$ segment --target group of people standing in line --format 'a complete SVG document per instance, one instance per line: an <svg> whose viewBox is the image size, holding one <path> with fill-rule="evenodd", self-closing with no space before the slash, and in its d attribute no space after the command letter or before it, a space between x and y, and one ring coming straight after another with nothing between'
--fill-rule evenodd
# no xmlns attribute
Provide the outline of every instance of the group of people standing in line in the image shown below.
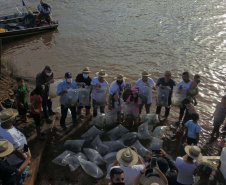
<svg viewBox="0 0 226 185"><path fill-rule="evenodd" d="M91 78L89 68L85 67L82 72L78 74L74 81L71 72L64 73L65 79L58 84L57 91L57 95L60 96L61 112L60 125L66 128L66 120L68 109L70 107L73 123L77 124L77 119L81 114L81 110L84 106L78 106L66 107L63 100L65 95L72 89L83 88L90 86L90 104L85 106L86 111L86 115L90 115L91 105L91 101L93 108L93 117L98 116L98 106L101 114L105 112L105 105L108 105L108 110L115 110L119 122L121 119L123 103L129 103L133 115L133 119L131 125L139 123L139 117L144 106L147 114L149 114L152 101L152 91L148 91L147 97L140 93L141 87L145 86L155 90L159 88L167 87L169 91L168 102L169 106L165 107L165 120L169 115L172 96L172 91L176 86L176 82L172 80L170 71L166 71L163 77L159 78L156 85L147 71L143 71L140 78L135 82L135 88L132 89L132 84L124 82L126 78L121 74L118 74L113 82L109 85L106 79L108 75L103 69L96 73L97 77ZM22 78L17 78L17 87L15 90L15 95L18 107L18 113L13 109L5 109L0 103L0 120L1 124L0 129L0 178L4 184L10 184L11 181L21 184L27 171L27 167L30 162L31 155L29 149L24 151L24 146L27 145L27 140L23 133L14 128L15 118L18 114L22 121L27 122L27 116L28 110L36 125L37 136L40 140L46 138L41 132L41 111L43 111L44 120L48 124L52 123L50 116L55 114L52 108L52 101L49 97L49 89L51 84L54 83L54 75L49 65L45 66L44 70L37 74L36 79L36 87L30 94L29 101L27 97L27 86ZM194 107L197 103L195 97L198 93L198 85L200 82L200 76L195 74L194 81L190 80L188 71L182 74L182 81L178 83L177 88L187 92L187 97L182 101L183 106L180 107L180 114L178 124L187 128L187 145L197 145L201 128L198 123L199 115ZM111 173L112 184L118 184L114 182L115 176L123 174L125 177L122 184L138 184L143 174L149 174L151 177L154 169L156 175L162 178L164 184L172 184L168 178L169 172L162 169L157 156L157 165L153 168L150 174L147 171L151 171L142 163L134 147L123 149L117 159L118 163L114 165L122 167L125 162L134 161L129 165L123 167L130 167L137 172L135 173L129 171L127 174L127 168L123 168L123 172L113 170ZM177 176L176 180L178 184L193 184L191 178L196 166L193 161L198 159L201 154L200 148L196 146L188 146L184 148L187 155L181 158L177 158L176 163L177 167L170 168L171 163L162 149L160 154L164 159L165 165L169 167L171 172L175 172ZM225 119L226 113L226 96L223 96L221 100L217 105L216 109L213 115L214 119L214 127L212 137L216 133L219 137L219 128ZM201 173L204 180L209 176L212 170L207 164L200 164L197 173ZM104 96L107 104L99 104L97 100L97 89L106 89ZM156 111L160 121L161 106L157 106ZM142 167L132 167L140 162ZM109 90L109 95L107 100L107 92ZM136 158L140 160L132 161Z"/></svg>

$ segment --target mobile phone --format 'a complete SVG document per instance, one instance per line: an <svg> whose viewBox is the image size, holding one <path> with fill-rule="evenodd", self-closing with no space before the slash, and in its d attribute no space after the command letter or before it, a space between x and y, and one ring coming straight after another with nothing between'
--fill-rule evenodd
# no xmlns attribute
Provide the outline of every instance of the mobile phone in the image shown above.
<svg viewBox="0 0 226 185"><path fill-rule="evenodd" d="M152 157L151 159L151 163L150 164L151 168L152 168L156 167L157 159L156 157Z"/></svg>
<svg viewBox="0 0 226 185"><path fill-rule="evenodd" d="M24 144L23 152L24 150L24 152L28 152L28 145L26 144Z"/></svg>
<svg viewBox="0 0 226 185"><path fill-rule="evenodd" d="M161 150L152 150L152 154L153 153L157 155L161 154L160 151Z"/></svg>

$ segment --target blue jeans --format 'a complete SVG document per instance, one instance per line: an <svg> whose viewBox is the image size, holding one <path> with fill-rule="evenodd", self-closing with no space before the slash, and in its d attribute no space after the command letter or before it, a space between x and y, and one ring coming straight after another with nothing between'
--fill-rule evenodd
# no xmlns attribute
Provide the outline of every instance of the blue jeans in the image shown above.
<svg viewBox="0 0 226 185"><path fill-rule="evenodd" d="M97 104L96 100L93 99L93 117L96 117L97 116L98 102ZM103 113L104 113L105 106L100 106L100 112Z"/></svg>
<svg viewBox="0 0 226 185"><path fill-rule="evenodd" d="M68 108L65 107L65 106L61 104L61 115L60 124L63 125L65 124L65 120L67 116ZM72 116L73 121L76 120L76 107L71 107L68 109L70 109Z"/></svg>
<svg viewBox="0 0 226 185"><path fill-rule="evenodd" d="M49 112L52 112L52 100L47 98L49 97L45 95L43 96L42 97L42 106L45 120L46 119L50 118L49 117Z"/></svg>
<svg viewBox="0 0 226 185"><path fill-rule="evenodd" d="M22 173L16 176L16 181L17 185L23 185L24 180L26 177L29 171L27 171L27 167ZM19 170L20 166L24 163L22 162L17 165L16 166Z"/></svg>
<svg viewBox="0 0 226 185"><path fill-rule="evenodd" d="M142 103L139 108L139 113L141 114L142 109L145 104L146 114L148 114L150 113L151 102L150 104Z"/></svg>

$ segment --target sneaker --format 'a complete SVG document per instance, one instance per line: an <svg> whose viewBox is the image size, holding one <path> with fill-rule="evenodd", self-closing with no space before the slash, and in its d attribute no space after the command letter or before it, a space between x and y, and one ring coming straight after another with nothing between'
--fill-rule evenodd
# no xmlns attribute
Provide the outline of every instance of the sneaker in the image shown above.
<svg viewBox="0 0 226 185"><path fill-rule="evenodd" d="M46 118L46 123L49 124L50 124L54 121L48 118L47 120Z"/></svg>

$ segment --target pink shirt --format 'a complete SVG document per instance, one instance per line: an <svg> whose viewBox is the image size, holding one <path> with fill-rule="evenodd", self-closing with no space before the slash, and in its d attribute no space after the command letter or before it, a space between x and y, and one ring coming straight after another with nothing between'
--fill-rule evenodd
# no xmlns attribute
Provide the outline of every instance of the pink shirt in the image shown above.
<svg viewBox="0 0 226 185"><path fill-rule="evenodd" d="M132 105L132 110L133 114L139 114L139 106ZM138 105L142 104L141 98L139 97L138 96L138 100L136 104ZM130 99L131 95L130 95L127 100L127 102L130 102Z"/></svg>

